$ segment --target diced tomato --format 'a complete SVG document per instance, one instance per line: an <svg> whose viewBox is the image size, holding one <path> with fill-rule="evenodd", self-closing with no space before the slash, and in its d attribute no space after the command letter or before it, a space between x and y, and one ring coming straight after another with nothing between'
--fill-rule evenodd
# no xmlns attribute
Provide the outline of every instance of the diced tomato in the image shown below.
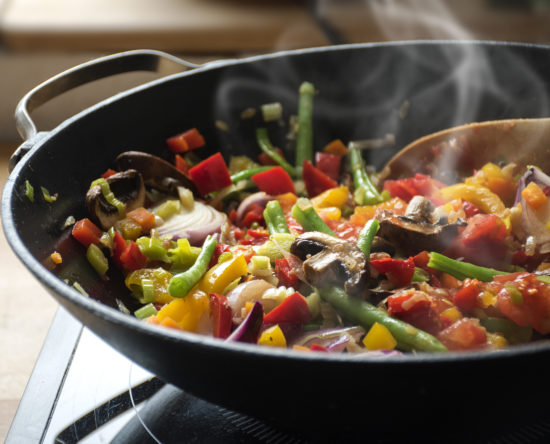
<svg viewBox="0 0 550 444"><path fill-rule="evenodd" d="M462 204L462 210L463 208L465 214L468 219L478 214L481 214L481 210L475 205L465 200Z"/></svg>
<svg viewBox="0 0 550 444"><path fill-rule="evenodd" d="M486 330L480 324L478 319L470 318L462 318L446 328L437 334L437 338L450 350L468 350L482 348L486 343L487 339Z"/></svg>
<svg viewBox="0 0 550 444"><path fill-rule="evenodd" d="M215 293L210 293L209 296L210 312L213 323L213 337L225 339L230 335L232 324L232 310L227 300L226 296Z"/></svg>
<svg viewBox="0 0 550 444"><path fill-rule="evenodd" d="M437 311L436 304L429 295L421 291L411 290L392 296L387 299L388 308L388 312L392 315L416 327L429 333L434 334L438 333L442 327L442 322Z"/></svg>
<svg viewBox="0 0 550 444"><path fill-rule="evenodd" d="M477 298L480 292L479 286L479 282L474 279L466 279L463 283L462 287L457 291L453 297L453 302L456 306L462 310L467 312L472 310L476 307L477 303Z"/></svg>
<svg viewBox="0 0 550 444"><path fill-rule="evenodd" d="M198 164L189 170L189 175L201 195L205 195L214 191L216 191L232 184L231 178L226 164L220 152L218 152Z"/></svg>
<svg viewBox="0 0 550 444"><path fill-rule="evenodd" d="M503 221L497 216L493 214L478 214L468 219L466 228L461 232L451 248L451 255L458 257L463 256L465 261L488 267L496 268L500 267L507 251L507 247L504 241L507 234L507 230Z"/></svg>
<svg viewBox="0 0 550 444"><path fill-rule="evenodd" d="M114 170L109 168L101 175L101 177L106 179L107 178L118 172Z"/></svg>
<svg viewBox="0 0 550 444"><path fill-rule="evenodd" d="M399 287L409 285L414 274L415 263L411 256L409 259L405 260L387 258L371 260L370 263L379 273L386 274L389 280Z"/></svg>
<svg viewBox="0 0 550 444"><path fill-rule="evenodd" d="M92 221L87 218L85 218L76 222L73 227L72 232L72 236L81 243L84 247L88 248L90 244L95 244L99 243L102 232Z"/></svg>
<svg viewBox="0 0 550 444"><path fill-rule="evenodd" d="M200 133L196 128L192 128L187 131L169 138L166 142L168 146L173 152L177 153L184 152L201 147L205 145L205 141L203 137Z"/></svg>
<svg viewBox="0 0 550 444"><path fill-rule="evenodd" d="M340 175L341 157L337 155L323 152L316 152L315 159L316 167L325 174L332 179L336 181L338 180Z"/></svg>
<svg viewBox="0 0 550 444"><path fill-rule="evenodd" d="M347 240L356 241L362 228L358 226L352 224L344 219L336 220L328 219L324 219L324 220L332 231L337 234L339 238Z"/></svg>
<svg viewBox="0 0 550 444"><path fill-rule="evenodd" d="M299 284L299 279L297 271L298 266L296 261L292 259L292 255L288 258L276 259L275 262L275 272L281 286L290 287L296 288Z"/></svg>
<svg viewBox="0 0 550 444"><path fill-rule="evenodd" d="M270 157L265 153L260 153L257 157L259 163L264 166L269 166L273 165L277 167L278 163ZM280 148L275 148L275 150L280 156L284 158L284 154Z"/></svg>
<svg viewBox="0 0 550 444"><path fill-rule="evenodd" d="M307 192L310 197L314 197L320 194L324 191L338 186L337 182L328 176L319 169L315 167L308 161L303 161L303 178Z"/></svg>
<svg viewBox="0 0 550 444"><path fill-rule="evenodd" d="M520 326L531 326L541 334L546 334L550 333L550 286L538 280L536 275L531 273L522 272L518 273L510 274L495 277L493 281L486 286L497 294L497 305L499 310L508 318ZM519 292L520 296L513 297L512 292Z"/></svg>
<svg viewBox="0 0 550 444"><path fill-rule="evenodd" d="M147 258L141 251L136 243L132 241L126 247L120 256L120 261L122 265L126 270L131 271L137 270L145 267L147 263Z"/></svg>
<svg viewBox="0 0 550 444"><path fill-rule="evenodd" d="M294 184L288 173L280 166L277 166L269 170L258 173L252 176L251 180L254 181L260 190L270 195L277 195L289 192L296 194Z"/></svg>
<svg viewBox="0 0 550 444"><path fill-rule="evenodd" d="M311 315L307 301L300 293L296 292L291 295L286 297L281 304L274 308L274 309L264 316L264 324L296 323L300 324L304 324L310 321Z"/></svg>
<svg viewBox="0 0 550 444"><path fill-rule="evenodd" d="M188 176L189 174L189 166L185 159L180 155L176 153L175 157L175 161L174 161L176 169L177 169L185 175Z"/></svg>
<svg viewBox="0 0 550 444"><path fill-rule="evenodd" d="M444 187L444 184L428 176L417 173L414 177L397 180L386 180L384 183L384 189L390 193L392 197L398 197L408 202L416 195L421 195L436 201L439 204L437 194L438 190Z"/></svg>
<svg viewBox="0 0 550 444"><path fill-rule="evenodd" d="M127 213L127 217L128 217L136 222L141 226L142 230L147 231L155 227L155 215L151 212L142 207L140 207L131 211Z"/></svg>

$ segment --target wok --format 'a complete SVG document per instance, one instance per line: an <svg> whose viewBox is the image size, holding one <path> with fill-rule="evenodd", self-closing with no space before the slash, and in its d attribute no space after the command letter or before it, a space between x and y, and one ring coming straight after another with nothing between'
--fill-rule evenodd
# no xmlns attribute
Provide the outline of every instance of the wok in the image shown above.
<svg viewBox="0 0 550 444"><path fill-rule="evenodd" d="M359 429L366 437L381 432L386 436L418 429L435 431L438 421L451 420L459 429L477 421L509 420L538 413L550 391L545 371L550 363L550 345L543 341L496 352L473 352L438 354L417 354L379 359L317 353L301 353L229 342L145 324L116 310L116 297L131 305L114 273L108 281L100 281L86 261L82 250L63 227L66 217L85 218L84 195L91 181L106 170L118 153L134 148L167 157L164 139L189 127L198 126L208 142L208 150L231 154L257 152L251 127L239 117L244 108L280 100L285 111L297 109L297 88L304 79L313 83L319 92L315 104L315 143L318 148L336 137L346 141L395 135L395 147L368 152L370 162L381 167L402 146L423 135L468 122L522 117L533 118L548 116L550 92L550 46L483 42L400 42L395 43L348 45L284 52L239 60L219 61L172 74L110 98L74 116L48 132L37 132L27 112L62 91L102 76L139 69L181 71L185 62L156 51L134 51L96 60L62 74L31 91L20 103L17 113L18 126L26 141L15 153L2 201L3 225L7 239L18 257L59 303L106 342L159 377L201 398L290 427L325 432L345 433ZM60 197L50 205L37 196L33 204L24 194L27 179L38 190L41 185ZM52 272L45 261L55 249L63 253L63 265ZM88 298L63 281L78 282L88 292ZM215 121L224 121L231 131L220 131Z"/></svg>

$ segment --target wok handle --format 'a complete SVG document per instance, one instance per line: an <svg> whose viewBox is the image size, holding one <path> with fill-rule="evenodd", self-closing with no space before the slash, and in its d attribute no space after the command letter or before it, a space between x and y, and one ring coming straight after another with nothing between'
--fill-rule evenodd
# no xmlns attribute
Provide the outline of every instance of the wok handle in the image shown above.
<svg viewBox="0 0 550 444"><path fill-rule="evenodd" d="M132 50L99 58L83 63L58 74L35 87L22 98L16 107L15 118L16 127L24 142L14 153L10 158L9 167L10 172L20 160L44 134L38 132L35 124L28 114L43 104L63 93L81 85L113 75L137 71L151 71L166 75L174 74L189 69L193 69L201 66L183 60L164 52L153 50Z"/></svg>

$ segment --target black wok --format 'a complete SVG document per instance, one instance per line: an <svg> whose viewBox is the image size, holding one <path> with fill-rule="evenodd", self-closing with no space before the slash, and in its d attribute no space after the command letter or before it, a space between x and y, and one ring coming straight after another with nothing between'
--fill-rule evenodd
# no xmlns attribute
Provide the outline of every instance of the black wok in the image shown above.
<svg viewBox="0 0 550 444"><path fill-rule="evenodd" d="M550 92L550 47L506 43L416 42L341 46L287 52L235 61L218 62L166 77L111 98L67 120L49 133L36 133L25 112L57 93L93 78L136 69L154 69L178 61L154 52L135 52L119 55L74 70L27 97L18 110L18 124L28 139L13 159L14 168L6 184L2 202L3 225L8 241L22 262L60 303L106 342L166 381L207 400L294 427L315 430L331 429L333 425L363 429L365 437L382 431L387 437L415 426L434 431L434 421L451 419L461 431L480 418L515 418L536 413L550 392L545 370L550 363L550 345L545 341L494 352L420 354L377 360L344 355L308 354L219 341L211 338L146 325L116 309L115 297L127 302L114 274L108 282L100 281L84 259L83 252L62 227L70 214L77 219L86 216L83 199L90 182L107 169L119 153L133 148L167 156L164 138L196 125L204 134L210 150L228 153L257 152L250 127L238 117L244 108L281 100L286 111L297 109L296 92L303 79L313 82L319 92L315 108L315 135L317 148L335 138L346 140L382 137L388 133L395 134L395 147L369 153L371 162L380 167L401 147L422 135L470 121L548 116ZM24 192L27 179L37 190L40 185L59 195L58 201L50 205L38 197L31 204ZM44 260L55 250L62 251L64 263L55 273L49 270ZM62 280L78 281L90 295L89 299ZM220 131L215 121L224 121L232 131Z"/></svg>

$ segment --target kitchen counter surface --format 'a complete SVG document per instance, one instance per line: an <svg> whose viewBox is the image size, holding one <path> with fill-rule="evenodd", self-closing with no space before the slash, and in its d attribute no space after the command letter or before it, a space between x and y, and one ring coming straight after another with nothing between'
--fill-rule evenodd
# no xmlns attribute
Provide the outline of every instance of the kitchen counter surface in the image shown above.
<svg viewBox="0 0 550 444"><path fill-rule="evenodd" d="M11 250L2 230L0 234L0 262L2 266L0 272L0 409L0 442L3 442L20 400L58 305L54 300L23 265ZM2 190L8 175L8 160L15 146L6 144L0 146L0 186Z"/></svg>

